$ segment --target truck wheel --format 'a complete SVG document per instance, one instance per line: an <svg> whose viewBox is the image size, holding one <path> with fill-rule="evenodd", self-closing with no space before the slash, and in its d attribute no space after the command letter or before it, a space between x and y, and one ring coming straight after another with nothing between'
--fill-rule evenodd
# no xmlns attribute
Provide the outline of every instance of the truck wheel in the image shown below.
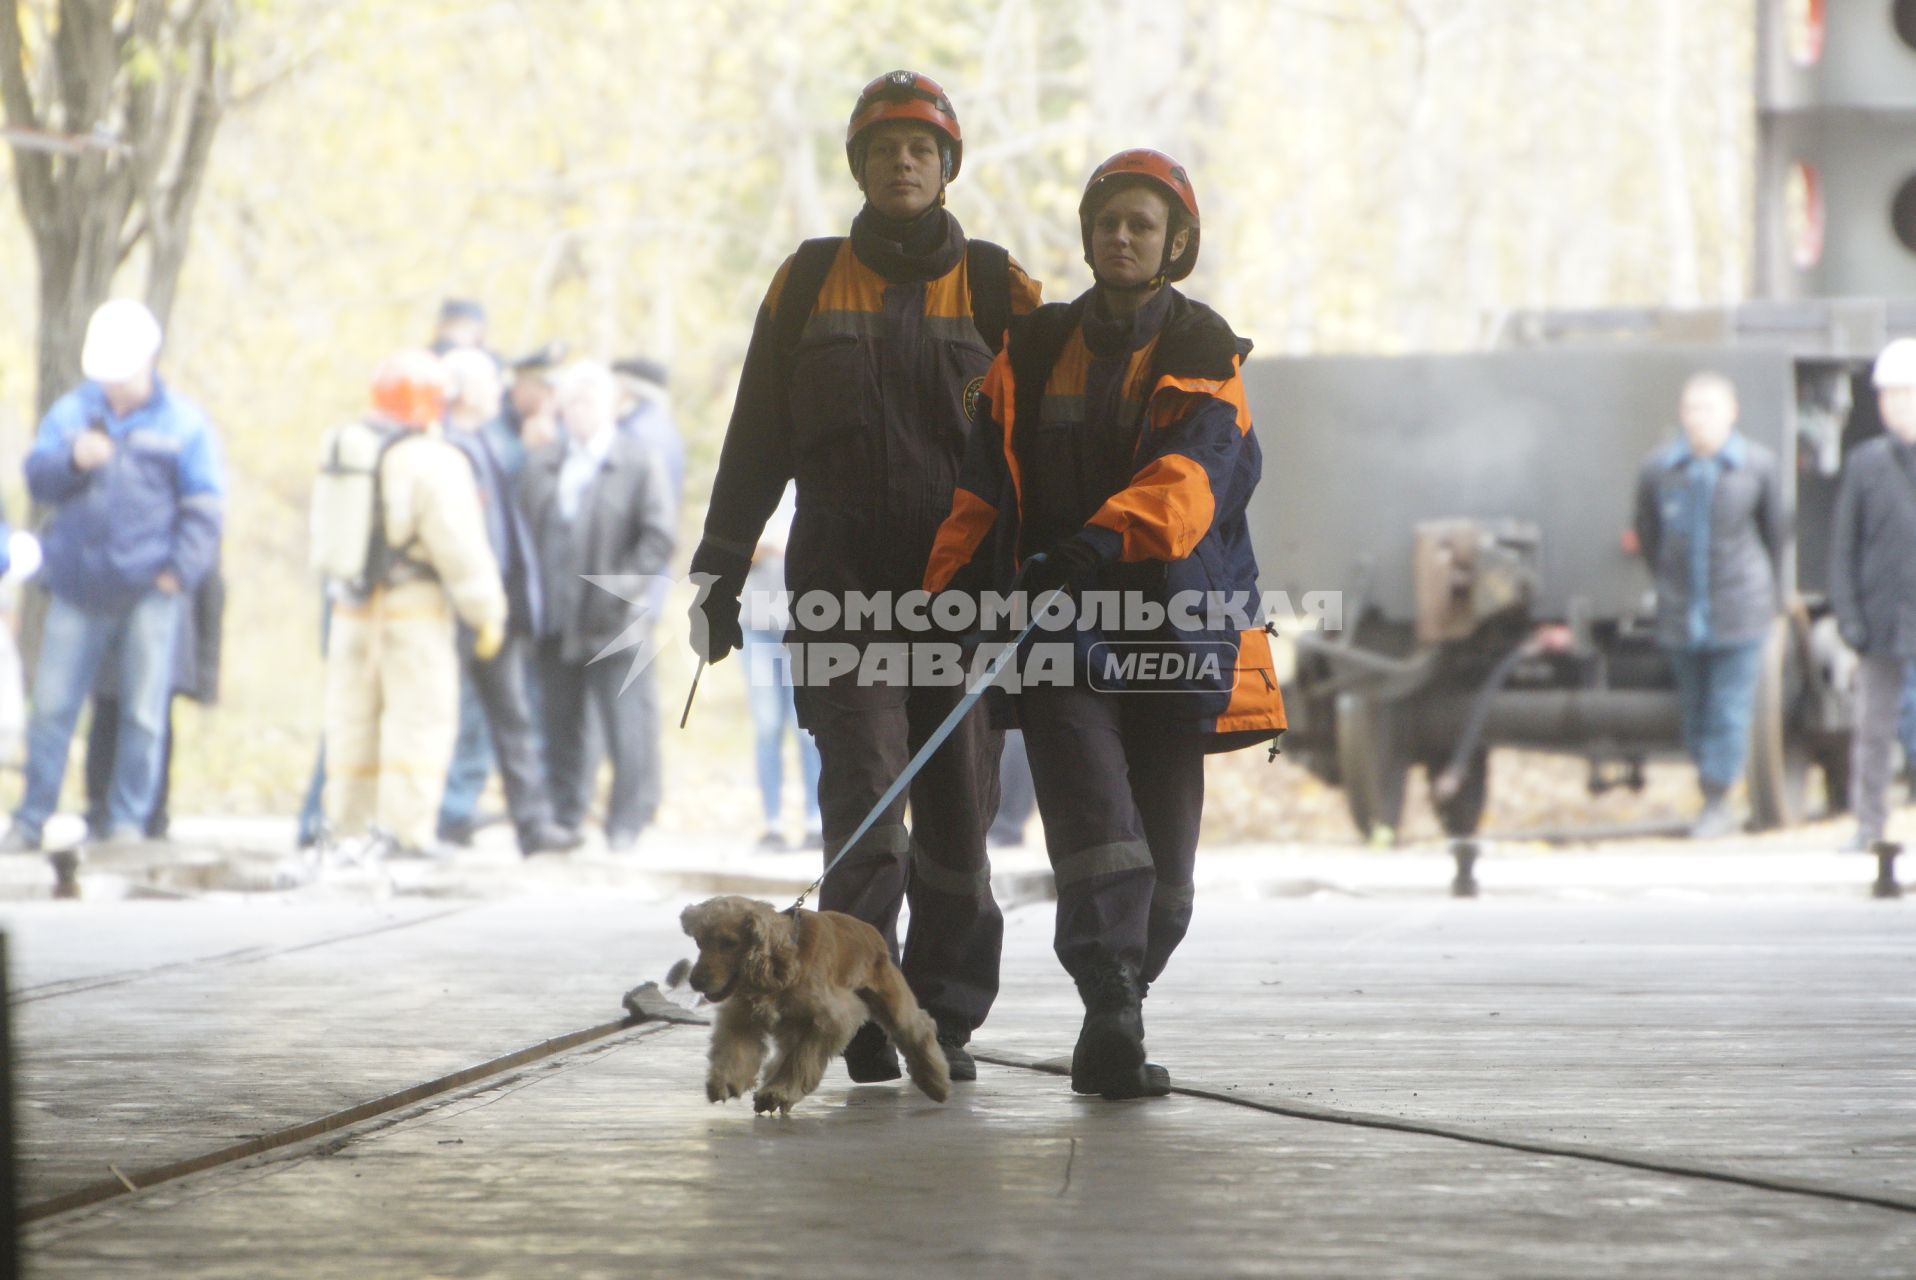
<svg viewBox="0 0 1916 1280"><path fill-rule="evenodd" d="M1811 758L1809 744L1794 723L1796 706L1802 692L1803 668L1794 633L1787 619L1779 619L1764 645L1756 684L1747 773L1752 819L1759 829L1795 826L1807 817L1806 782Z"/></svg>
<svg viewBox="0 0 1916 1280"><path fill-rule="evenodd" d="M1336 698L1337 759L1347 805L1354 824L1367 840L1397 841L1410 762L1405 742L1403 706L1368 695L1346 692Z"/></svg>

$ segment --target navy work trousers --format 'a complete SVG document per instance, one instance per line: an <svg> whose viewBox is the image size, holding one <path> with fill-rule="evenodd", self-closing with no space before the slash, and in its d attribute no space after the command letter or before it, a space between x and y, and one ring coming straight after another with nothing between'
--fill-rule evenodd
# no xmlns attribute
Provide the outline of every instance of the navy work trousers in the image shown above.
<svg viewBox="0 0 1916 1280"><path fill-rule="evenodd" d="M1193 877L1204 791L1204 740L1196 731L1164 722L1155 694L1105 692L1084 688L1043 686L1019 694L1018 710L1059 899L1054 946L1063 967L1077 980L1099 959L1117 959L1149 982L1158 977L1188 929L1193 909Z"/></svg>
<svg viewBox="0 0 1916 1280"><path fill-rule="evenodd" d="M984 706L974 706L908 787L828 878L820 892L819 907L844 912L878 927L919 1003L944 1026L967 1033L983 1023L998 991L1004 919L991 890L985 837L996 811L1002 732L990 728ZM833 856L965 692L960 686L859 685L854 673L829 685L798 689L799 719L816 737L820 760L819 800L827 861ZM901 957L897 937L897 916L907 900L911 915ZM908 798L912 825L904 823Z"/></svg>

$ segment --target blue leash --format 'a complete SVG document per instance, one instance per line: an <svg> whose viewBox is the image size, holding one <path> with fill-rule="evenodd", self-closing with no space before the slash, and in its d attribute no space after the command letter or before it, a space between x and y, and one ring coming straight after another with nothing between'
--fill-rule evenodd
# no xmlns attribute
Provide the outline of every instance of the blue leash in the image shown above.
<svg viewBox="0 0 1916 1280"><path fill-rule="evenodd" d="M1025 628L993 659L984 672L926 741L876 803L818 877L802 891L788 912L796 919L807 898L815 891L877 821L880 816L901 793L997 679L1038 626L1042 617L1065 589L1061 587L1054 590L1032 614Z"/></svg>

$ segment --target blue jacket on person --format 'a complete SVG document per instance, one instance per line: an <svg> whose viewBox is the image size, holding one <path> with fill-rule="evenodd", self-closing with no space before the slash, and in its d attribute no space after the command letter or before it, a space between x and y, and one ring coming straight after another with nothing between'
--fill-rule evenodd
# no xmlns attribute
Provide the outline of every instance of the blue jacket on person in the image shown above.
<svg viewBox="0 0 1916 1280"><path fill-rule="evenodd" d="M474 470L481 495L488 535L508 598L508 627L513 633L541 639L545 634L543 589L538 555L524 513L486 425L472 430L447 429L445 439L466 455Z"/></svg>
<svg viewBox="0 0 1916 1280"><path fill-rule="evenodd" d="M216 562L222 521L224 485L220 461L210 425L196 405L170 392L156 375L150 399L122 417L115 415L101 386L89 380L65 395L48 410L23 466L32 498L54 508L41 537L44 555L41 580L50 592L82 608L103 612L127 608L147 593L163 571L171 570L189 596ZM105 431L116 447L111 460L90 472L79 471L72 462L73 445L80 432L96 428Z"/></svg>
<svg viewBox="0 0 1916 1280"><path fill-rule="evenodd" d="M1696 459L1684 438L1655 449L1640 469L1633 525L1657 592L1656 637L1665 648L1716 648L1757 642L1766 637L1787 595L1780 574L1792 523L1775 452L1737 432L1710 459Z"/></svg>

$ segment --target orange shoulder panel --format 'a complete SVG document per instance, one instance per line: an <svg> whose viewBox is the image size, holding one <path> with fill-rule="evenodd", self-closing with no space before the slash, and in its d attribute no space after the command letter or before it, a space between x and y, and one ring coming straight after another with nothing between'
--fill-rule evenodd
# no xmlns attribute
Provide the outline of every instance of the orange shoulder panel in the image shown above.
<svg viewBox="0 0 1916 1280"><path fill-rule="evenodd" d="M839 247L837 255L821 286L815 312L845 311L858 312L882 312L886 284L885 279L856 256L848 236Z"/></svg>
<svg viewBox="0 0 1916 1280"><path fill-rule="evenodd" d="M1151 429L1161 429L1179 420L1191 407L1191 398L1205 396L1221 400L1233 407L1240 433L1248 433L1252 424L1251 414L1241 377L1237 375L1238 361L1234 356L1232 377L1223 381L1165 375L1159 379L1153 392L1149 416Z"/></svg>
<svg viewBox="0 0 1916 1280"><path fill-rule="evenodd" d="M924 315L953 318L969 316L972 296L969 278L969 255L960 257L958 263L943 275L925 283Z"/></svg>
<svg viewBox="0 0 1916 1280"><path fill-rule="evenodd" d="M776 272L769 287L763 303L764 309L772 315L776 315L778 303L794 263L796 255L788 255Z"/></svg>
<svg viewBox="0 0 1916 1280"><path fill-rule="evenodd" d="M1015 258L1009 260L1010 308L1013 316L1026 315L1042 304L1042 284L1028 274Z"/></svg>

